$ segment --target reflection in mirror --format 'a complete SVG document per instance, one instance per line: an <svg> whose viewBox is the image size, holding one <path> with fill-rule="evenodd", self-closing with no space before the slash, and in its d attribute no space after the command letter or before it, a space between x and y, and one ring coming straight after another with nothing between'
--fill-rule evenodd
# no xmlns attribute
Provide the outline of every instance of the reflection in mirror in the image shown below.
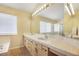
<svg viewBox="0 0 79 59"><path fill-rule="evenodd" d="M49 5L47 7L43 8L43 9L39 11L39 8L40 10L42 6L43 7L45 4L43 4L40 6L41 7L36 9L36 10L37 13L35 15L34 11L32 15L31 26L30 24L31 28L30 26L31 33L40 33L53 34L63 34L63 29L64 31L63 27L64 29L63 21L64 19L64 4L62 3L51 3L53 4L50 3L45 5ZM37 12L38 10L39 12ZM62 22L60 22L61 20ZM60 24L61 23L63 24Z"/></svg>

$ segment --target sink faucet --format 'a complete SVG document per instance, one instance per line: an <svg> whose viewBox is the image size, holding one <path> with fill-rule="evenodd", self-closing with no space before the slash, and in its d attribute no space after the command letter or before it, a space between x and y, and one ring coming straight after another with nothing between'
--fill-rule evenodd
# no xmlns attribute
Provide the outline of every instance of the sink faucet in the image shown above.
<svg viewBox="0 0 79 59"><path fill-rule="evenodd" d="M48 38L47 34L44 34L45 38L48 39Z"/></svg>

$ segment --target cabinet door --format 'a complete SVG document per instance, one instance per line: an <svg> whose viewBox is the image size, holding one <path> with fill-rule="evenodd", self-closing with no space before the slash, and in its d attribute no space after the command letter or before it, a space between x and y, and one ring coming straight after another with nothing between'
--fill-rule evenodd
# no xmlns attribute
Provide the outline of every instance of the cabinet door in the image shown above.
<svg viewBox="0 0 79 59"><path fill-rule="evenodd" d="M31 51L32 53L32 43L29 39L28 42L28 47L27 48L32 55Z"/></svg>
<svg viewBox="0 0 79 59"><path fill-rule="evenodd" d="M48 54L48 48L44 46L41 46L42 55L45 56L49 55Z"/></svg>
<svg viewBox="0 0 79 59"><path fill-rule="evenodd" d="M38 54L36 55L41 56L42 55L41 46L39 43L37 46Z"/></svg>
<svg viewBox="0 0 79 59"><path fill-rule="evenodd" d="M26 39L23 35L23 41L25 47L26 44Z"/></svg>
<svg viewBox="0 0 79 59"><path fill-rule="evenodd" d="M38 56L47 56L48 54L48 48L40 44L39 43L37 47L38 49Z"/></svg>
<svg viewBox="0 0 79 59"><path fill-rule="evenodd" d="M29 38L25 38L24 40L24 44L27 49L29 50L30 48L30 44L29 46L30 43L28 39Z"/></svg>
<svg viewBox="0 0 79 59"><path fill-rule="evenodd" d="M38 55L37 54L37 44L36 43L32 41L32 43L31 50L32 48L31 54L34 56Z"/></svg>
<svg viewBox="0 0 79 59"><path fill-rule="evenodd" d="M35 55L37 55L37 51L36 44L33 40L32 42L29 38L24 38L24 44L26 48L27 48L30 53L30 54L34 56Z"/></svg>
<svg viewBox="0 0 79 59"><path fill-rule="evenodd" d="M27 47L28 43L28 41L24 36L24 46Z"/></svg>

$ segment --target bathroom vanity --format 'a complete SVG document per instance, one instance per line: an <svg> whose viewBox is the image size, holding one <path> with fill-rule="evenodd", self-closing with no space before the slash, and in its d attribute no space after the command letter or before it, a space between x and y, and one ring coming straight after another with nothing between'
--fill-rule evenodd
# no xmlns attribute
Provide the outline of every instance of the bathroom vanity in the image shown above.
<svg viewBox="0 0 79 59"><path fill-rule="evenodd" d="M52 35L47 37L49 38L42 38L41 36L37 35L30 35L24 34L23 37L24 41L24 45L28 50L31 54L31 55L36 56L52 56L50 55L54 56L58 55L59 56L70 56L75 55L73 56L78 55L79 55L79 40L77 39L75 39L64 37L60 35ZM40 37L41 37L41 38L40 39Z"/></svg>

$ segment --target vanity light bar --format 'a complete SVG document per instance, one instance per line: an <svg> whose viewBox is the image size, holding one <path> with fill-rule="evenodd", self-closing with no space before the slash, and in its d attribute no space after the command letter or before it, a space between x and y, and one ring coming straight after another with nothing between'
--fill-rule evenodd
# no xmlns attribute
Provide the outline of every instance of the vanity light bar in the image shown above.
<svg viewBox="0 0 79 59"><path fill-rule="evenodd" d="M73 15L75 14L72 4L70 4L70 8Z"/></svg>
<svg viewBox="0 0 79 59"><path fill-rule="evenodd" d="M69 7L68 9L68 5L65 5L65 7L69 15L71 16L71 13Z"/></svg>
<svg viewBox="0 0 79 59"><path fill-rule="evenodd" d="M40 8L33 13L32 16L36 15L37 14L43 10L48 8L46 7L49 7L49 4L43 4L45 5L41 6L41 8Z"/></svg>
<svg viewBox="0 0 79 59"><path fill-rule="evenodd" d="M73 15L75 15L75 12L73 7L71 3L67 3L65 6L65 7L67 11L70 16Z"/></svg>

